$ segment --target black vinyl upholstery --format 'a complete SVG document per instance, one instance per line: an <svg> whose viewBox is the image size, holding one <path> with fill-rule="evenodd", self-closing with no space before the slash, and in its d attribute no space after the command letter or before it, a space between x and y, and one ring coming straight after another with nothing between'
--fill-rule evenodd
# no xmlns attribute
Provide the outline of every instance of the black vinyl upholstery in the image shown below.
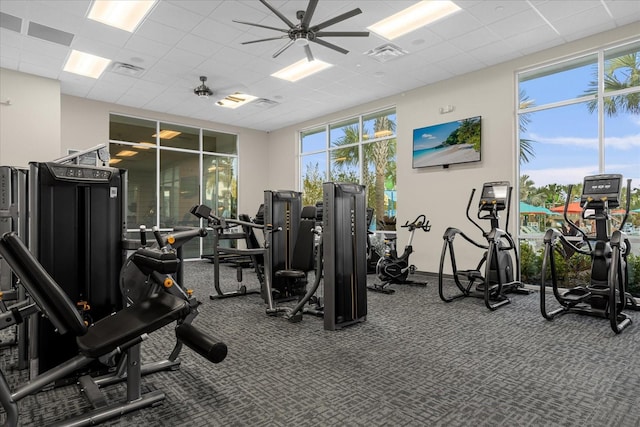
<svg viewBox="0 0 640 427"><path fill-rule="evenodd" d="M72 302L65 293L31 253L15 232L4 233L0 241L0 253L17 275L30 295L61 335L69 332L76 336L84 335L87 331L87 327Z"/></svg>
<svg viewBox="0 0 640 427"><path fill-rule="evenodd" d="M143 334L151 332L171 322L187 315L190 310L188 302L165 292L161 292L153 297L139 302L98 321L88 329L84 323L72 301L30 252L14 231L4 234L0 240L0 253L14 271L36 303L61 334L69 332L76 336L80 352L89 357L96 358L113 350L117 347L128 343Z"/></svg>
<svg viewBox="0 0 640 427"><path fill-rule="evenodd" d="M275 272L275 277L303 278L306 277L306 273L314 268L314 238L315 220L301 219L300 224L291 262L291 268L286 270L280 270Z"/></svg>
<svg viewBox="0 0 640 427"><path fill-rule="evenodd" d="M316 207L311 205L307 205L302 208L301 214L301 218L304 219L311 219L315 220L317 214Z"/></svg>
<svg viewBox="0 0 640 427"><path fill-rule="evenodd" d="M187 315L190 310L187 302L166 292L161 292L154 296L128 307L98 321L88 329L86 334L77 338L77 343L81 353L94 358L99 357L132 340L146 333L152 332L166 325Z"/></svg>

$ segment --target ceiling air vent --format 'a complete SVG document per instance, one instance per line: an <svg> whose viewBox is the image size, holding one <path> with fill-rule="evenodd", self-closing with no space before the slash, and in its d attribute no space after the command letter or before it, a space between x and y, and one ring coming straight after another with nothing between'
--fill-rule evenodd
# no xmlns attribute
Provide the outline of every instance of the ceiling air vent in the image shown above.
<svg viewBox="0 0 640 427"><path fill-rule="evenodd" d="M394 44L389 43L377 47L366 52L364 54L378 61L379 62L384 63L396 58L401 57L409 53L405 50Z"/></svg>
<svg viewBox="0 0 640 427"><path fill-rule="evenodd" d="M70 46L74 38L73 34L50 27L30 21L28 26L27 33L30 36L38 38L47 41L59 44L66 46Z"/></svg>
<svg viewBox="0 0 640 427"><path fill-rule="evenodd" d="M250 103L249 105L260 108L270 108L279 104L278 102L269 99L263 98L259 98Z"/></svg>
<svg viewBox="0 0 640 427"><path fill-rule="evenodd" d="M20 33L22 24L22 19L18 17L1 12L0 13L0 28L4 28L12 31Z"/></svg>
<svg viewBox="0 0 640 427"><path fill-rule="evenodd" d="M119 62L115 62L111 70L115 73L133 77L138 77L144 73L145 69L129 64Z"/></svg>

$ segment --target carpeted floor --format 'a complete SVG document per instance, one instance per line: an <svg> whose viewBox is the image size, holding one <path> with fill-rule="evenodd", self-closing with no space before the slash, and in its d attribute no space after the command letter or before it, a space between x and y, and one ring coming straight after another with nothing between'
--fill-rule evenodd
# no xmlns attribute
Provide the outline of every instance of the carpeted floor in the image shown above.
<svg viewBox="0 0 640 427"><path fill-rule="evenodd" d="M206 262L188 262L185 266L185 282L203 303L193 324L226 342L230 351L226 360L214 366L186 347L182 352L180 370L155 373L142 379L144 390L163 389L167 398L161 405L132 413L105 425L140 426L559 426L640 426L640 313L630 313L635 323L617 337L605 320L569 314L549 323L540 316L538 294L512 296L513 303L491 313L480 300L471 298L446 304L439 300L435 278L425 287L397 286L395 295L368 292L368 317L364 323L333 332L323 330L323 319L309 316L297 324L266 316L264 304L259 295L211 301L213 266ZM29 396L19 402L22 426L44 426L84 411L88 406L76 386L66 386ZM167 357L175 341L171 327L153 334L143 345L143 360L152 361ZM26 373L14 370L15 348L0 351L0 363L12 388L26 379ZM236 288L235 270L223 266L224 289ZM257 288L256 276L246 269L243 283L249 288ZM124 394L124 385L110 386L109 397L116 398Z"/></svg>

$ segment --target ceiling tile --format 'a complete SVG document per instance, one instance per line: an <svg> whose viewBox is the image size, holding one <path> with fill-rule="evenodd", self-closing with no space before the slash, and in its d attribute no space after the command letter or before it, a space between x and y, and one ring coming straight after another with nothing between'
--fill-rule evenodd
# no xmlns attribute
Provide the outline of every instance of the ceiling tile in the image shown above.
<svg viewBox="0 0 640 427"><path fill-rule="evenodd" d="M205 18L200 14L195 13L166 1L160 1L155 7L149 19L159 24L186 32L189 32Z"/></svg>
<svg viewBox="0 0 640 427"><path fill-rule="evenodd" d="M345 55L315 43L310 44L314 56L335 66L294 84L271 77L271 73L306 57L301 46L292 46L275 58L271 57L290 40L284 32L232 22L238 20L285 29L286 25L264 5L254 0L218 1L164 0L153 9L138 30L130 33L85 18L92 0L0 0L0 12L74 34L71 47L144 68L144 72L138 77L125 76L112 72L110 68L97 80L60 71L69 53L69 48L0 28L0 66L60 80L62 93L121 104L265 130L273 130L295 123L425 85L616 27L640 22L640 1L614 0L551 0L456 0L462 11L392 41L409 53L383 64L363 54L367 51L390 42L373 33L366 37L332 37L325 40L350 51ZM413 4L416 0L389 0L345 1L320 0L312 21L312 25L359 7L362 13L329 27L327 31L364 31L367 26ZM264 110L256 107L227 110L213 107L216 97L238 88L280 104ZM309 0L268 0L271 4L296 24L296 11L306 9ZM202 74L208 77L207 85L216 93L204 104L192 93ZM242 45L243 41L280 36L285 39ZM538 11L559 30L560 36L539 16Z"/></svg>
<svg viewBox="0 0 640 427"><path fill-rule="evenodd" d="M527 31L547 25L543 19L534 11L530 9L519 13L508 18L494 22L487 26L494 34L501 38L509 38L523 31Z"/></svg>

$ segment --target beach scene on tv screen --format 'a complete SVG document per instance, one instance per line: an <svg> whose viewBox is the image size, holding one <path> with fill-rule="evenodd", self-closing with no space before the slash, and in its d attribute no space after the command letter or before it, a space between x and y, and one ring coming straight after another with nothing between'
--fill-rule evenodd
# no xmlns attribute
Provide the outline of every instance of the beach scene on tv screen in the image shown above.
<svg viewBox="0 0 640 427"><path fill-rule="evenodd" d="M480 161L481 135L480 116L421 128L413 130L413 168Z"/></svg>

